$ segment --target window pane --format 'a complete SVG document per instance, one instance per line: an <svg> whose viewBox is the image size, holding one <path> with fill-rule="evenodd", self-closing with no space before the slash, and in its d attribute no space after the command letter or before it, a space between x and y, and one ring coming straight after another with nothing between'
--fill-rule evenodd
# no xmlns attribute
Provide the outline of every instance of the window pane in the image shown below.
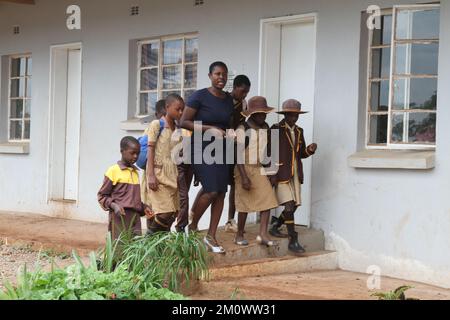
<svg viewBox="0 0 450 320"><path fill-rule="evenodd" d="M423 78L413 78L409 79L394 80L394 95L393 108L397 110L408 109L423 109L436 110L437 92L437 79Z"/></svg>
<svg viewBox="0 0 450 320"><path fill-rule="evenodd" d="M24 138L25 140L29 140L30 138L30 120L25 120L24 122L25 126L24 131Z"/></svg>
<svg viewBox="0 0 450 320"><path fill-rule="evenodd" d="M27 59L27 73L25 73L29 76L32 75L32 58L30 57L28 58Z"/></svg>
<svg viewBox="0 0 450 320"><path fill-rule="evenodd" d="M407 39L438 39L439 37L440 9L432 9L430 10L399 10L397 16L397 23L396 38L400 40Z"/></svg>
<svg viewBox="0 0 450 320"><path fill-rule="evenodd" d="M21 99L17 99L19 100L10 100L10 118L15 119L24 117L23 116L23 100Z"/></svg>
<svg viewBox="0 0 450 320"><path fill-rule="evenodd" d="M184 93L184 99L186 103L187 103L187 102L189 98L196 90L185 90Z"/></svg>
<svg viewBox="0 0 450 320"><path fill-rule="evenodd" d="M163 89L177 89L181 88L181 74L182 70L181 66L171 66L169 67L164 67L163 70Z"/></svg>
<svg viewBox="0 0 450 320"><path fill-rule="evenodd" d="M139 115L145 115L154 114L155 112L155 106L158 99L157 93L155 92L153 93L144 93L140 94L140 106Z"/></svg>
<svg viewBox="0 0 450 320"><path fill-rule="evenodd" d="M371 111L386 111L388 110L389 102L389 80L384 80L380 82L372 82L371 87L371 103L370 105Z"/></svg>
<svg viewBox="0 0 450 320"><path fill-rule="evenodd" d="M186 65L185 68L185 80L184 87L187 88L196 88L197 84L197 64L192 64L194 65Z"/></svg>
<svg viewBox="0 0 450 320"><path fill-rule="evenodd" d="M141 91L156 90L158 85L158 69L156 68L154 69L146 69L141 71Z"/></svg>
<svg viewBox="0 0 450 320"><path fill-rule="evenodd" d="M142 45L141 56L141 67L159 66L158 65L159 44L159 42L155 42L155 43L144 44Z"/></svg>
<svg viewBox="0 0 450 320"><path fill-rule="evenodd" d="M30 118L31 114L31 100L27 99L26 101L25 99L25 116L23 117L27 118Z"/></svg>
<svg viewBox="0 0 450 320"><path fill-rule="evenodd" d="M376 46L379 45L386 45L391 43L392 35L392 15L384 15L386 16L382 16L381 24L382 28L381 30L377 29L373 29L373 40L372 45Z"/></svg>
<svg viewBox="0 0 450 320"><path fill-rule="evenodd" d="M25 89L25 79L23 78L19 79L17 79L11 80L11 93L10 97L13 98L24 97Z"/></svg>
<svg viewBox="0 0 450 320"><path fill-rule="evenodd" d="M370 116L370 138L369 143L372 144L386 144L387 142L387 131L388 115L372 115L374 116Z"/></svg>
<svg viewBox="0 0 450 320"><path fill-rule="evenodd" d="M438 75L438 63L439 43L434 43L430 44L402 44L396 46L396 67L395 74L411 74L416 75L421 74L434 75Z"/></svg>
<svg viewBox="0 0 450 320"><path fill-rule="evenodd" d="M164 49L163 54L163 64L167 65L168 64L178 64L182 63L182 52L183 40L179 39L181 40L172 40L164 41L163 45Z"/></svg>
<svg viewBox="0 0 450 320"><path fill-rule="evenodd" d="M436 139L436 113L393 113L393 127L392 142L421 143L435 143ZM407 138L406 142L403 140L405 133ZM407 127L405 132L405 125Z"/></svg>
<svg viewBox="0 0 450 320"><path fill-rule="evenodd" d="M162 99L165 99L168 95L173 94L181 95L181 92L179 91L163 91L162 94Z"/></svg>
<svg viewBox="0 0 450 320"><path fill-rule="evenodd" d="M371 77L374 78L389 78L390 72L390 61L391 49L389 48L384 48L382 49L373 49L372 52L372 73Z"/></svg>
<svg viewBox="0 0 450 320"><path fill-rule="evenodd" d="M22 122L21 120L19 121L10 121L10 140L22 140Z"/></svg>
<svg viewBox="0 0 450 320"><path fill-rule="evenodd" d="M26 97L30 98L31 96L32 98L31 92L32 94L32 83L31 78L26 78Z"/></svg>
<svg viewBox="0 0 450 320"><path fill-rule="evenodd" d="M198 60L198 39L196 38L192 39L188 39L186 40L185 55L185 62L197 62Z"/></svg>
<svg viewBox="0 0 450 320"><path fill-rule="evenodd" d="M11 77L14 77L25 76L26 70L26 58L15 58L11 60Z"/></svg>

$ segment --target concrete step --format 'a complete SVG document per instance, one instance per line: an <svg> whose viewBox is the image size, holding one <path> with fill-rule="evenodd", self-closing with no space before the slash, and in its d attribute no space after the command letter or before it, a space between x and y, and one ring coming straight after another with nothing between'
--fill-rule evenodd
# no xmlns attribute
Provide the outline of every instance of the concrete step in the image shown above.
<svg viewBox="0 0 450 320"><path fill-rule="evenodd" d="M243 262L237 264L210 268L209 281L215 280L230 279L253 277L273 275L289 274L293 274L317 271L329 271L338 269L338 256L336 252L328 251L322 251L318 252L308 253L301 257L288 256L279 258L273 258Z"/></svg>
<svg viewBox="0 0 450 320"><path fill-rule="evenodd" d="M256 238L259 233L259 225L251 224L246 226L245 238L251 243L245 247L234 244L235 233L226 233L223 228L219 229L217 234L217 238L226 251L226 255L212 255L213 259L213 266L217 267L229 265L233 265L237 263L263 259L284 257L289 255L288 246L288 239L273 239L277 241L277 245L269 248L265 246L261 246L256 242ZM296 230L299 234L299 241L305 249L307 253L324 251L325 244L325 240L323 231L311 229L305 227L297 226ZM281 231L286 233L286 229Z"/></svg>

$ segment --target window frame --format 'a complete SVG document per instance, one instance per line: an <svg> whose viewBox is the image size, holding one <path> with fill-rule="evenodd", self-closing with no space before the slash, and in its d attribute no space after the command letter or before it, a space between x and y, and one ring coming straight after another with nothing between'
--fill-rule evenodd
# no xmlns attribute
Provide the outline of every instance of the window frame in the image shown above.
<svg viewBox="0 0 450 320"><path fill-rule="evenodd" d="M369 30L368 37L368 50L367 55L368 57L366 83L366 115L365 146L367 150L436 150L436 142L432 143L413 144L411 143L391 143L392 133L392 119L394 113L433 113L437 115L437 110L431 110L411 109L410 111L393 109L394 93L394 81L397 79L411 78L420 79L430 78L439 80L439 71L437 75L394 75L396 64L396 45L400 43L410 44L419 43L436 43L440 44L440 39L422 39L416 40L412 39L402 40L397 40L396 36L397 18L397 12L400 10L423 10L440 8L441 4L421 4L417 5L396 5L391 8L382 10L380 15L385 16L392 15L391 39L389 45L380 45L374 46L373 43L374 30ZM371 85L374 80L384 81L389 80L388 111L372 111L371 106L372 90ZM377 49L382 49L385 48L391 48L390 55L390 69L388 78L372 78L373 51ZM387 140L386 144L376 144L370 143L371 132L370 121L371 116L382 115L388 115L387 124ZM408 126L404 126L405 131Z"/></svg>
<svg viewBox="0 0 450 320"><path fill-rule="evenodd" d="M186 50L186 40L193 39L199 40L198 33L184 33L186 34L181 34L159 37L137 41L138 52L137 71L137 89L135 118L145 118L152 114L140 114L140 101L142 93L147 93L156 92L158 97L157 100L162 99L163 92L180 91L182 96L184 98L185 91L190 90L197 90L198 76L197 72L197 81L195 87L185 87L185 68L189 65L197 65L197 71L198 71L199 58L194 62L185 62L186 56L185 57ZM175 64L163 64L163 59L164 55L163 50L163 46L164 42L173 40L183 40L182 53L182 62ZM180 89L163 89L163 68L169 66L181 66L182 70L181 75L181 85ZM142 46L151 43L159 43L158 56L158 65L151 67L141 67L142 57ZM158 69L157 88L156 90L141 90L141 74L142 70L149 70L152 69Z"/></svg>
<svg viewBox="0 0 450 320"><path fill-rule="evenodd" d="M7 129L7 139L8 143L30 143L31 139L31 130L30 133L30 138L24 140L25 130L25 121L30 121L30 131L31 129L31 107L30 110L30 114L29 118L25 117L26 100L31 102L33 96L27 97L28 86L28 82L32 80L32 74L28 75L28 59L33 57L31 53L26 53L24 54L16 54L8 56L8 75L7 79L8 83L8 95L7 97L8 101L7 105L8 111L7 122L8 120ZM12 77L12 63L13 59L19 59L21 58L25 58L26 64L26 69L24 77ZM12 80L21 79L25 79L25 84L24 93L25 93L23 97L11 97L11 86ZM11 118L11 100L23 100L23 105L22 118ZM21 139L11 139L11 121L22 121L22 126Z"/></svg>

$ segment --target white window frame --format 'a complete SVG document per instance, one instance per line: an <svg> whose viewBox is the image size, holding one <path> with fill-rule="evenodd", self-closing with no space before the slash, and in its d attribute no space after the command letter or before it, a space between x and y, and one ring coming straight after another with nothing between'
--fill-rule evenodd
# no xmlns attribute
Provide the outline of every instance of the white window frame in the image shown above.
<svg viewBox="0 0 450 320"><path fill-rule="evenodd" d="M436 150L436 143L424 144L398 143L391 143L392 133L392 116L394 112L401 113L401 110L393 110L394 88L394 80L397 78L394 76L396 56L396 44L400 42L411 43L430 43L430 40L396 40L397 14L398 10L412 10L416 9L421 10L440 8L440 4L424 4L422 5L397 5L390 9L385 9L381 11L382 15L388 15L392 14L392 29L391 41L389 45L385 45L373 46L373 30L369 30L368 43L367 83L366 110L366 126L365 141L366 149L391 150ZM371 111L371 86L372 80L388 80L383 78L377 79L371 78L372 62L372 51L378 49L386 48L391 47L390 60L389 87L389 99L387 111ZM370 138L371 131L370 124L370 119L371 115L383 115L387 113L388 117L387 132L387 144L370 144ZM433 110L421 111L412 109L411 112L420 113L435 113L437 116L437 109ZM434 76L424 75L414 75L415 77L426 78L434 78L438 79L438 75ZM440 38L431 42L440 43ZM406 124L403 130L407 130ZM401 75L403 78L407 75Z"/></svg>
<svg viewBox="0 0 450 320"><path fill-rule="evenodd" d="M30 75L27 74L28 70L28 66L26 64L26 69L25 76L21 77L12 77L12 63L13 59L23 58L27 59L32 57L32 53L22 54L10 55L8 63L9 64L7 80L8 82L8 101L7 105L8 109L8 116L7 135L9 143L29 143L31 139L31 131L29 139L24 139L25 129L25 121L30 121L30 131L31 129L31 106L30 109L30 117L26 119L25 115L26 101L28 100L32 101L32 97L27 97L27 91L28 81L32 81L32 74ZM11 80L25 78L24 97L20 98L15 97L11 97ZM23 113L21 119L17 118L11 118L11 101L14 100L20 100L20 99L24 101L23 108ZM21 139L11 139L11 121L19 121L20 119L22 122L22 128Z"/></svg>
<svg viewBox="0 0 450 320"><path fill-rule="evenodd" d="M158 100L162 99L162 92L180 91L183 98L186 90L197 90L197 83L194 87L185 87L185 67L189 65L198 65L198 56L196 62L185 62L185 56L186 40L193 39L198 39L198 33L190 33L186 34L182 34L162 37L138 41L138 50L137 73L137 86L136 107L135 118L143 118L148 116L148 114L140 114L140 95L143 93L157 92ZM182 55L182 62L178 64L163 65L163 42L173 40L183 40ZM163 68L168 66L181 66L182 70L181 75L181 89L163 89ZM158 60L158 66L150 67L141 67L142 55L142 46L151 43L159 43ZM158 69L158 82L156 90L141 90L141 70ZM197 75L197 82L198 84L198 73Z"/></svg>

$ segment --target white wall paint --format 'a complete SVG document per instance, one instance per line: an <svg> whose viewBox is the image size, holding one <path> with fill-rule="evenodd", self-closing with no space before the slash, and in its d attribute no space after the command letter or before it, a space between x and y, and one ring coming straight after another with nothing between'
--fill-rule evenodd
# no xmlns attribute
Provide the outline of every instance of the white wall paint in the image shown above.
<svg viewBox="0 0 450 320"><path fill-rule="evenodd" d="M450 109L445 107L450 103L450 62L446 57L450 56L450 0L442 1L440 67L437 134L438 142L436 169L423 172L391 170L357 170L348 167L346 158L357 150L359 64L360 14L373 1L363 0L331 1L327 0L283 1L260 0L232 1L207 0L202 7L194 8L191 1L161 0L150 1L136 0L132 1L80 0L75 2L82 8L82 31L65 30L65 8L74 1L38 0L35 6L0 4L0 55L27 52L33 52L33 95L30 156L0 155L0 210L43 213L93 221L105 221L105 215L97 206L96 195L106 168L119 158L118 140L127 133L120 130L119 123L127 118L129 40L194 31L200 34L199 88L208 86L207 71L210 62L220 59L228 63L231 69L249 75L254 85L250 96L257 94L260 19L293 14L318 12L316 95L314 139L319 145L319 151L313 160L312 225L326 231L328 247L340 249L341 265L345 269L365 272L368 265L378 264L384 274L429 282L450 288L450 279L441 275L450 272L450 205L447 194L450 189L450 153L449 130ZM48 144L49 54L51 45L78 42L83 43L83 73L82 126L80 156L80 200L74 206L48 205L46 197ZM378 0L381 7L414 2L405 0ZM136 4L141 5L141 16L129 17L128 8ZM11 27L16 24L22 25L22 35L13 37Z"/></svg>

